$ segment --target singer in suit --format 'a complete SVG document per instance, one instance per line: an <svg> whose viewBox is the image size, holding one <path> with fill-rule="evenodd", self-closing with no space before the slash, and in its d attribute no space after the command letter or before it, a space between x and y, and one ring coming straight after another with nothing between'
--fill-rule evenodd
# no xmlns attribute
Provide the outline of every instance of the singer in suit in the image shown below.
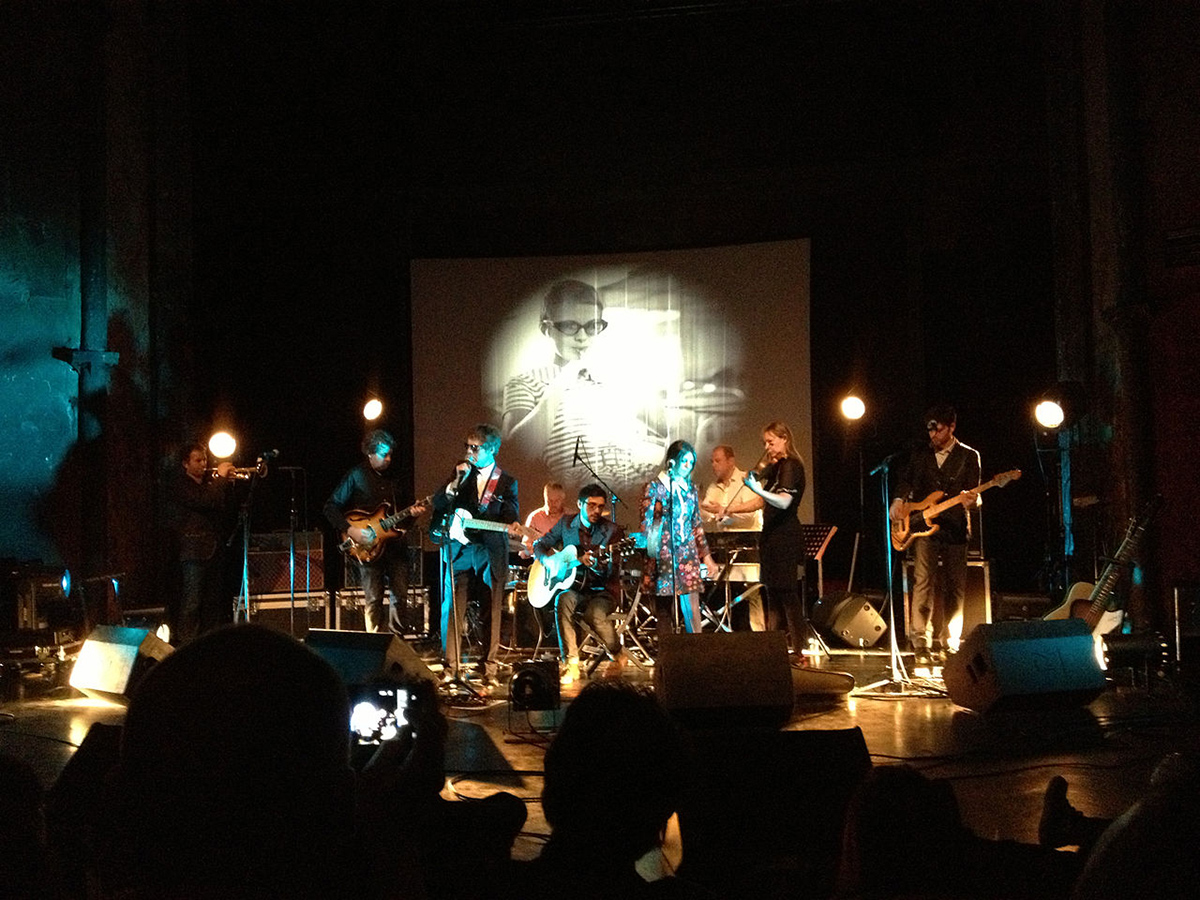
<svg viewBox="0 0 1200 900"><path fill-rule="evenodd" d="M502 602L508 575L509 537L520 534L519 519L518 480L501 469L495 459L502 441L499 430L489 424L478 424L467 436L464 446L466 458L458 463L453 476L433 496L435 517L446 518L460 508L475 518L509 525L508 531L466 530L468 544L451 541L449 548L453 568L454 588L449 601L443 598L442 613L443 651L448 670L456 673L462 663L462 639L468 602L478 596L485 629L481 667L485 687L497 687Z"/></svg>

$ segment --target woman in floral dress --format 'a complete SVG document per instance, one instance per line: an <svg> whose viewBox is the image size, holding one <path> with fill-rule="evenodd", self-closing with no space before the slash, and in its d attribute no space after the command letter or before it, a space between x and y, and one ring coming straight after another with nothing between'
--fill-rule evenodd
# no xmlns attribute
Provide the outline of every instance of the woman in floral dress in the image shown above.
<svg viewBox="0 0 1200 900"><path fill-rule="evenodd" d="M674 598L679 597L684 626L689 633L701 632L699 593L702 586L701 562L714 577L717 567L710 553L702 526L698 493L690 478L696 459L695 449L687 441L677 440L668 446L664 471L646 486L642 500L643 528L647 537L647 564L643 572L642 591L656 597L655 609L659 636L674 631L675 607Z"/></svg>

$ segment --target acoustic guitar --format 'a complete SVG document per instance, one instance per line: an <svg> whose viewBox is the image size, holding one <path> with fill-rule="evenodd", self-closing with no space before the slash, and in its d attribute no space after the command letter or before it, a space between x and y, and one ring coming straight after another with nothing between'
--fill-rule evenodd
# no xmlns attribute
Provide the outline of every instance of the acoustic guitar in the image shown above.
<svg viewBox="0 0 1200 900"><path fill-rule="evenodd" d="M528 572L527 593L530 604L537 609L545 607L561 592L573 586L578 578L581 587L585 584L589 574L595 574L578 558L578 548L574 545L568 545L561 550L532 563ZM597 546L591 549L597 563L603 563L635 546L635 539L628 537L614 544Z"/></svg>
<svg viewBox="0 0 1200 900"><path fill-rule="evenodd" d="M891 523L891 539L894 549L899 552L906 550L917 538L931 535L937 532L941 527L932 520L942 513L961 503L960 495L942 500L943 492L935 491L922 500L903 504L900 517ZM977 494L994 487L1003 487L1012 481L1021 478L1021 470L1014 469L1000 474L973 489Z"/></svg>
<svg viewBox="0 0 1200 900"><path fill-rule="evenodd" d="M1124 570L1133 559L1143 534L1163 502L1161 495L1156 495L1139 514L1130 520L1126 533L1115 555L1107 564L1099 580L1095 584L1079 582L1071 586L1063 603L1043 616L1045 620L1080 618L1086 621L1094 636L1109 635L1124 623L1124 608L1113 600L1114 590Z"/></svg>
<svg viewBox="0 0 1200 900"><path fill-rule="evenodd" d="M342 541L337 545L339 549L361 563L371 562L381 555L388 541L394 538L403 536L408 529L398 527L401 523L418 515L417 507L428 506L433 497L426 497L408 507L392 515L387 514L391 504L383 503L372 514L362 510L353 510L346 513L346 518L349 525L359 527L369 531L369 539L364 542L359 542L350 537L348 532L342 532Z"/></svg>

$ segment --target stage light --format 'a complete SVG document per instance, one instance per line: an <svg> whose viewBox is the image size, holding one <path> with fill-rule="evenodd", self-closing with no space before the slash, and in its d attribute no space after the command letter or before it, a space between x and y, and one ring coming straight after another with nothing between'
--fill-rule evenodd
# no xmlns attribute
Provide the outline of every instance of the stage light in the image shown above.
<svg viewBox="0 0 1200 900"><path fill-rule="evenodd" d="M221 431L213 434L210 438L208 444L208 448L215 458L224 460L230 458L236 450L237 446L237 441L232 435L225 431Z"/></svg>
<svg viewBox="0 0 1200 900"><path fill-rule="evenodd" d="M1055 429L1061 426L1065 419L1065 413L1062 406L1058 402L1051 400L1043 400L1036 405L1034 415L1038 424L1045 428Z"/></svg>
<svg viewBox="0 0 1200 900"><path fill-rule="evenodd" d="M1034 419L1039 426L1048 430L1071 427L1084 409L1084 387L1078 382L1065 381L1059 383L1042 394L1034 408Z"/></svg>
<svg viewBox="0 0 1200 900"><path fill-rule="evenodd" d="M368 421L374 421L378 419L382 412L383 406L380 400L373 398L366 402L363 408L363 417Z"/></svg>
<svg viewBox="0 0 1200 900"><path fill-rule="evenodd" d="M72 578L69 570L62 566L48 565L35 560L23 562L10 561L3 573L3 588L0 592L0 629L34 630L82 625L83 611L82 604L71 600Z"/></svg>
<svg viewBox="0 0 1200 900"><path fill-rule="evenodd" d="M843 399L840 407L842 415L847 419L855 422L864 416L866 409L864 401L854 394L850 394Z"/></svg>

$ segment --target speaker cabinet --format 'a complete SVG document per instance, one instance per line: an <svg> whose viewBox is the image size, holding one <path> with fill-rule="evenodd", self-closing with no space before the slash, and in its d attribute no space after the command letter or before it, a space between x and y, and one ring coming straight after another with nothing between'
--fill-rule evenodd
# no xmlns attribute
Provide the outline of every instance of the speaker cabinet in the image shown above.
<svg viewBox="0 0 1200 900"><path fill-rule="evenodd" d="M956 704L981 712L1066 707L1090 703L1103 691L1106 682L1095 653L1095 642L1087 625L1081 618L1050 621L1004 622L978 626L964 641L959 652L948 659L943 672L948 694Z"/></svg>
<svg viewBox="0 0 1200 900"><path fill-rule="evenodd" d="M511 709L519 711L539 711L559 709L561 704L561 689L558 662L553 659L524 660L515 666L510 684L510 695Z"/></svg>
<svg viewBox="0 0 1200 900"><path fill-rule="evenodd" d="M367 684L376 681L401 681L423 680L436 683L436 677L410 645L390 632L356 632L319 629L309 629L305 642L310 648L329 663L342 677L347 686Z"/></svg>
<svg viewBox="0 0 1200 900"><path fill-rule="evenodd" d="M860 647L873 646L886 630L887 626L879 612L864 597L850 594L839 602L830 612L829 630L837 638L852 647Z"/></svg>
<svg viewBox="0 0 1200 900"><path fill-rule="evenodd" d="M990 564L987 560L977 559L968 559L968 566L962 628L960 634L964 637L979 625L991 623L993 619L990 585ZM915 578L914 573L914 563L912 559L906 559L903 568L903 585L905 620L905 630L911 619L911 593ZM935 634L940 631L942 624L939 613L935 613L934 622Z"/></svg>
<svg viewBox="0 0 1200 900"><path fill-rule="evenodd" d="M146 629L104 625L95 628L87 638L77 657L69 682L71 686L91 696L127 702L140 680L153 666L171 653L173 648Z"/></svg>
<svg viewBox="0 0 1200 900"><path fill-rule="evenodd" d="M727 724L782 725L790 718L795 700L785 632L777 631L762 632L720 632L709 634L669 634L661 639L655 669L656 690L660 701L682 723L701 727Z"/></svg>

